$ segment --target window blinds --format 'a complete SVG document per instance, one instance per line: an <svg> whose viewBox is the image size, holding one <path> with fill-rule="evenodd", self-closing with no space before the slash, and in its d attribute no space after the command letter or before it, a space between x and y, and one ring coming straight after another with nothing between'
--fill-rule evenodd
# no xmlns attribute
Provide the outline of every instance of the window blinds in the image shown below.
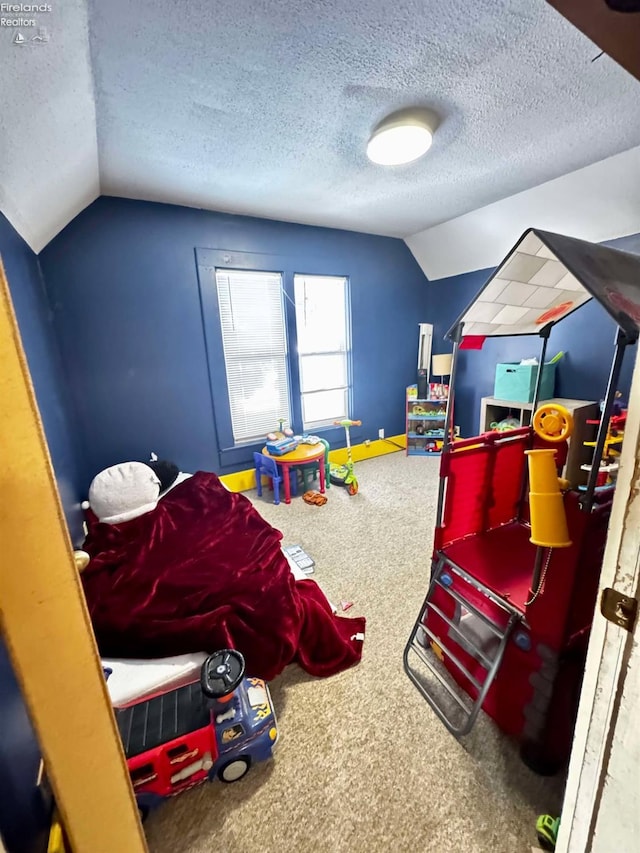
<svg viewBox="0 0 640 853"><path fill-rule="evenodd" d="M287 424L291 424L287 359L287 342L282 293L282 278L281 273L231 270L219 268L215 270L233 436L236 443L259 439L275 429L280 419L284 419Z"/></svg>

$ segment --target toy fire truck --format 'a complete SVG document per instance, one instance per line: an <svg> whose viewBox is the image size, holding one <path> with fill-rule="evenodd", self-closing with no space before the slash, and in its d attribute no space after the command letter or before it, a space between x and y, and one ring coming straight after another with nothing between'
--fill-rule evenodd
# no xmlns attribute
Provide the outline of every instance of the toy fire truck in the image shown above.
<svg viewBox="0 0 640 853"><path fill-rule="evenodd" d="M254 762L269 759L277 739L276 720L268 688L262 679L244 677L245 666L243 657L238 651L226 649L211 654L203 664L199 682L191 683L116 710L116 717L141 818L145 819L150 810L166 799L207 780L219 779L227 783L239 780L249 769Z"/></svg>

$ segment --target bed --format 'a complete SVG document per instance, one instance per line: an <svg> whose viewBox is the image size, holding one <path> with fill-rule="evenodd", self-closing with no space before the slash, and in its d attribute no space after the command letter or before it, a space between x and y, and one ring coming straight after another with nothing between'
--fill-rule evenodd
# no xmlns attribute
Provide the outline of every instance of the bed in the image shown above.
<svg viewBox="0 0 640 853"><path fill-rule="evenodd" d="M192 682L198 678L201 666L208 655L203 652L195 652L186 654L154 659L143 659L103 658L102 663L107 679L107 685L111 701L114 707L124 707L137 701ZM307 576L283 550L284 555L288 562L295 581L306 581ZM331 609L335 614L336 608L329 602ZM187 479L188 475L183 475L182 479Z"/></svg>
<svg viewBox="0 0 640 853"><path fill-rule="evenodd" d="M365 619L338 617L317 584L291 565L281 548L281 533L268 524L244 495L229 492L214 473L202 472L181 476L150 511L119 524L91 523L84 547L92 559L81 577L104 667L110 673L107 681L113 704L124 705L137 698L193 678L206 653L227 645L244 653L249 674L270 680L293 660L314 676L330 675L357 663L361 658Z"/></svg>

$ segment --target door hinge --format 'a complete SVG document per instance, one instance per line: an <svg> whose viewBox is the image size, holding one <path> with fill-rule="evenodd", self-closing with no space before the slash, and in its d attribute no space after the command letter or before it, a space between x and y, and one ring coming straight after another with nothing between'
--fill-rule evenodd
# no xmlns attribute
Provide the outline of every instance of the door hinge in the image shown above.
<svg viewBox="0 0 640 853"><path fill-rule="evenodd" d="M600 610L603 616L608 620L631 632L635 624L638 608L638 603L637 599L629 597L611 588L605 588L602 593Z"/></svg>

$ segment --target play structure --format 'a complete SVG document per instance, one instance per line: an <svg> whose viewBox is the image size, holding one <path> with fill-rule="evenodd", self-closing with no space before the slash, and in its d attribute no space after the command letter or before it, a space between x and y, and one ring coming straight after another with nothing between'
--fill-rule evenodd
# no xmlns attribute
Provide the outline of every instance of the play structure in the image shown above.
<svg viewBox="0 0 640 853"><path fill-rule="evenodd" d="M116 710L116 718L138 807L142 818L167 798L208 780L236 781L244 776L254 762L269 759L277 739L276 721L268 688L262 679L244 677L244 657L236 650L224 649L209 656L202 665L200 680L159 694Z"/></svg>
<svg viewBox="0 0 640 853"><path fill-rule="evenodd" d="M360 420L342 419L344 420L334 422L334 426L341 426L345 429L347 460L346 464L342 465L330 466L330 482L336 485L345 487L350 495L355 495L358 491L359 486L355 473L351 450L350 433L350 427L362 425Z"/></svg>
<svg viewBox="0 0 640 853"><path fill-rule="evenodd" d="M448 333L454 352L441 465L431 577L427 594L404 651L406 673L448 729L458 737L469 733L482 707L504 731L520 740L522 759L539 773L554 772L568 757L614 490L614 482L602 485L600 461L612 450L612 415L625 347L636 343L640 321L640 256L533 229L526 233ZM593 296L618 324L612 365L585 486L559 479L572 429L571 414L560 406L538 404L542 370L538 367L531 426L452 441L457 364L463 350L480 349L487 337L537 334L541 339L540 365L544 365L548 339L553 326Z"/></svg>

